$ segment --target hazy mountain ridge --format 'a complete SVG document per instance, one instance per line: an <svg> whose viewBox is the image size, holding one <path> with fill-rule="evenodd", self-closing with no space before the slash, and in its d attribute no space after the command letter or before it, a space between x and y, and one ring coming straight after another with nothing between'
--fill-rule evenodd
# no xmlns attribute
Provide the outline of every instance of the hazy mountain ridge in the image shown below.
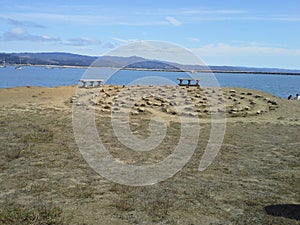
<svg viewBox="0 0 300 225"><path fill-rule="evenodd" d="M0 64L4 63L8 65L37 65L70 66L87 66L110 67L116 68L139 69L169 70L190 70L195 71L199 70L202 71L211 70L215 72L221 71L224 72L248 72L261 73L265 72L270 73L300 73L300 70L295 70L275 68L263 68L245 67L225 66L185 65L169 62L165 62L154 60L145 59L141 57L133 56L129 57L109 56L102 56L98 57L58 52L50 52L48 53L44 52L42 53L0 53Z"/></svg>

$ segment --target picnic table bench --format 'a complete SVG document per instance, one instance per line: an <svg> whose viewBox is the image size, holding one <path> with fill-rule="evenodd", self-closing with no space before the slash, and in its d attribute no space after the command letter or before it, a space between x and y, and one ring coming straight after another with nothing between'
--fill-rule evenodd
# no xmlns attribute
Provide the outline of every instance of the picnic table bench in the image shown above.
<svg viewBox="0 0 300 225"><path fill-rule="evenodd" d="M179 79L179 86L195 86L200 87L200 83L199 85L200 79L186 78L177 78L178 81Z"/></svg>
<svg viewBox="0 0 300 225"><path fill-rule="evenodd" d="M83 84L79 87L98 87L102 85L100 84L102 84L104 80L98 79L80 79L79 81Z"/></svg>

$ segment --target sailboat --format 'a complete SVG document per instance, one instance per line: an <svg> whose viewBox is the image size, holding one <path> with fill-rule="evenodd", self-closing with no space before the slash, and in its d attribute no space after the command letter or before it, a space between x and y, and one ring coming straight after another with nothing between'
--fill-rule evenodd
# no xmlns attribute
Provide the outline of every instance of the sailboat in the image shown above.
<svg viewBox="0 0 300 225"><path fill-rule="evenodd" d="M15 67L16 70L20 70L24 69L22 65L21 67L21 58L19 58L20 63L18 64L20 65Z"/></svg>
<svg viewBox="0 0 300 225"><path fill-rule="evenodd" d="M0 66L0 68L5 68L6 67L6 63L4 59L3 62Z"/></svg>

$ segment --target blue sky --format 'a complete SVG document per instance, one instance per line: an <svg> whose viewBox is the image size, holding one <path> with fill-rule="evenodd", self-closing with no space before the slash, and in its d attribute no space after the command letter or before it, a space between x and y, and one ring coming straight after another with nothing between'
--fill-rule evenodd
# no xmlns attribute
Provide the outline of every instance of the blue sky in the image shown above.
<svg viewBox="0 0 300 225"><path fill-rule="evenodd" d="M0 52L67 52L99 56L104 54L114 48L138 40L154 40L174 43L190 50L209 65L225 65L288 68L300 69L300 0L274 0L270 1L256 0L249 1L233 0L175 0L171 1L157 0L146 1L140 0L129 0L125 1L107 0L98 1L94 0L35 1L19 0L0 0Z"/></svg>

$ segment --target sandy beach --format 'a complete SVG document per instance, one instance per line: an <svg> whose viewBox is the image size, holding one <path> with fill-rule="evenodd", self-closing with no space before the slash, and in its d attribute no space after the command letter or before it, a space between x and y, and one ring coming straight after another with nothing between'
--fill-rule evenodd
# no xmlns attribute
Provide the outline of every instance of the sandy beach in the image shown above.
<svg viewBox="0 0 300 225"><path fill-rule="evenodd" d="M300 157L300 101L291 101L279 98L263 92L237 88L211 89L199 89L195 87L152 87L137 86L133 87L107 86L87 89L71 86L54 88L34 87L0 88L0 182L0 224L157 224L199 224L203 225L232 224L289 224L297 225L300 221L299 165ZM185 167L172 177L154 185L133 187L114 183L97 174L85 160L78 148L73 134L72 119L74 106L79 106L95 110L95 119L100 138L113 156L123 163L131 165L148 165L157 163L172 153L178 142L180 135L180 117L196 119L201 123L201 131L195 152ZM147 138L149 122L152 117L161 117L165 122L168 132L162 143L157 149L147 152L135 152L121 144L114 133L111 122L112 113L121 113L129 106L131 129L139 138ZM209 139L212 120L215 114L222 115L226 118L226 130L220 151L210 166L204 171L198 171L198 167ZM85 105L80 99L85 96L89 96Z"/></svg>

